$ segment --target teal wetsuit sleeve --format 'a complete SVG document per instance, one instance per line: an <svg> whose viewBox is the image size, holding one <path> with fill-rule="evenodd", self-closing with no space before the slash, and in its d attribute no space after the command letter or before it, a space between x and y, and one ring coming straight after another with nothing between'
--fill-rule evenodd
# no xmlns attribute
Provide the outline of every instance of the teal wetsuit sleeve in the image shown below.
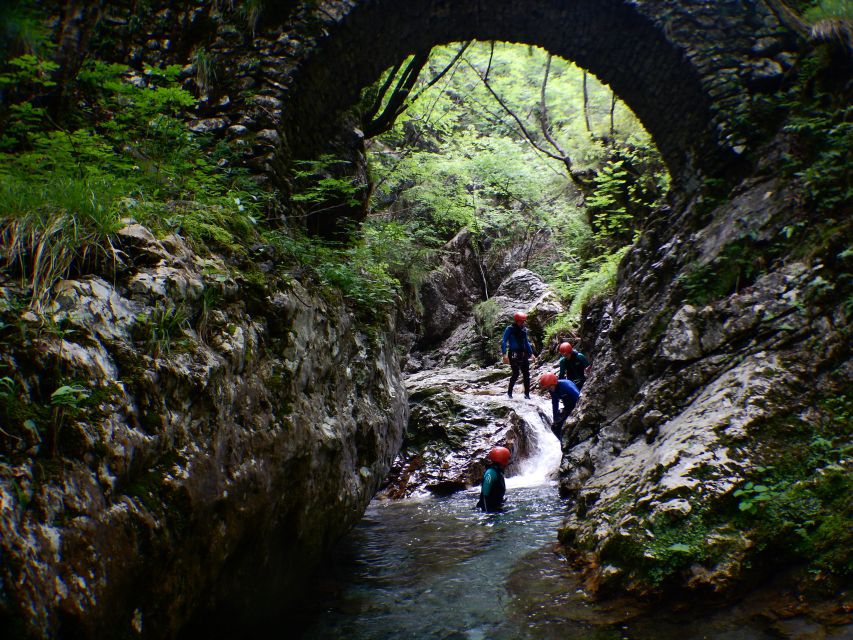
<svg viewBox="0 0 853 640"><path fill-rule="evenodd" d="M496 479L496 472L490 468L485 473L483 479L481 491L483 496L489 496Z"/></svg>

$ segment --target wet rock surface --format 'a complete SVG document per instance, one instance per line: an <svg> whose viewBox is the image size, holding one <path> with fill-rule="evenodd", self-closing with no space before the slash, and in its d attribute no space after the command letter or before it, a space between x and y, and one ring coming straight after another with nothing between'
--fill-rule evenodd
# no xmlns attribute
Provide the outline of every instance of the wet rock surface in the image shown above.
<svg viewBox="0 0 853 640"><path fill-rule="evenodd" d="M500 343L504 329L513 322L513 313L520 311L528 313L528 332L536 352L540 346L539 340L547 323L564 310L557 294L535 273L527 269L516 269L507 276L485 303L487 309L479 319L469 315L452 328L448 336L436 348L422 352L416 352L408 356L405 368L407 372L450 365L490 366L501 361ZM430 305L430 299L423 298L424 317L434 317L441 313L442 304L437 308Z"/></svg>
<svg viewBox="0 0 853 640"><path fill-rule="evenodd" d="M824 425L836 425L830 436L836 444L851 438L827 411L827 403L849 402L851 363L849 314L831 292L833 277L825 266L837 250L805 260L795 257L762 264L761 249L751 249L759 263L752 281L731 284L732 292L698 295L724 278L745 238L780 238L782 228L797 217L796 199L773 178L748 180L729 203L715 209L707 224L695 229L696 218L682 217L682 225L653 226L620 266L618 291L610 301L590 310L582 333L592 342L593 369L577 408L564 431L560 492L571 500L572 510L561 531L561 539L587 568L596 589L627 588L645 592L658 588L650 577L661 571L671 583L717 593L730 592L756 571L755 559L774 534L760 529L762 520L737 516L748 503L738 491L750 480L759 485L769 463L800 447L807 450ZM742 208L762 202L761 214L742 218ZM838 473L850 473L851 460L839 453ZM808 485L829 472L817 470ZM792 552L781 541L779 557ZM745 224L750 228L741 235L736 230ZM663 544L661 536L676 536Z"/></svg>
<svg viewBox="0 0 853 640"><path fill-rule="evenodd" d="M395 499L428 493L444 495L478 485L481 481L490 449L495 446L506 446L513 453L513 461L505 471L508 478L518 473L518 462L530 455L536 425L549 420L550 400L534 393L529 400L523 398L523 391L518 383L513 399L506 396L509 366L486 368L472 366L467 368L448 367L420 372L406 377L406 387L409 393L410 417L402 449L379 496Z"/></svg>
<svg viewBox="0 0 853 640"><path fill-rule="evenodd" d="M60 282L41 316L21 310L16 284L0 281L4 350L0 357L4 373L4 422L0 431L0 591L0 621L41 637L172 637L198 613L216 609L229 622L261 617L294 590L324 552L359 519L398 452L408 410L389 323L370 334L361 332L344 309L332 307L291 280L269 288L251 286L223 259L198 257L176 236L158 240L137 224L118 232L127 260L113 277L92 276Z"/></svg>

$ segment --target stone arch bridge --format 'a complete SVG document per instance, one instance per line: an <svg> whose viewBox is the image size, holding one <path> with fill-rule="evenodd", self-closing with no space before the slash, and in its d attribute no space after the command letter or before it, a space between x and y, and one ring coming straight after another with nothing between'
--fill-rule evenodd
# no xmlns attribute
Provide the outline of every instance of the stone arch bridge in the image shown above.
<svg viewBox="0 0 853 640"><path fill-rule="evenodd" d="M158 2L139 31L150 38L143 43L129 38L113 38L117 50L110 52L134 63L187 63L186 83L194 83L191 63L200 47L217 65L216 81L195 88L203 99L194 128L236 141L246 163L256 172L285 188L290 161L329 151L332 138L354 150L358 137L343 134L341 114L357 102L361 90L377 80L382 71L411 54L441 44L472 39L509 41L537 45L578 64L608 84L634 110L654 138L679 188L690 192L704 180L741 166L739 160L749 157L755 129L750 112L751 96L777 88L792 64L798 45L795 20L780 0L402 0L269 0L249 28L238 3L180 1ZM104 9L101 22L130 25L127 11L119 6Z"/></svg>
<svg viewBox="0 0 853 640"><path fill-rule="evenodd" d="M471 39L507 41L538 45L587 69L609 85L633 109L654 138L676 180L689 189L701 175L715 174L748 149L749 98L753 93L775 87L791 61L791 32L783 25L784 15L762 0L677 1L663 0L408 0L367 0L338 3L337 11L294 72L289 96L281 96L288 109L281 128L297 154L311 153L327 139L334 114L354 104L362 88L375 81L379 74L406 55L440 44Z"/></svg>

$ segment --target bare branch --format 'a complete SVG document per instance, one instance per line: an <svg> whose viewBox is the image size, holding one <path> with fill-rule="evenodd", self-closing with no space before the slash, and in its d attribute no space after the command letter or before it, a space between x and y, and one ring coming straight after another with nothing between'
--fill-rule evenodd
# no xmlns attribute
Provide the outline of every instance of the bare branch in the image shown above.
<svg viewBox="0 0 853 640"><path fill-rule="evenodd" d="M573 169L571 158L564 153L556 154L543 147L533 136L524 124L520 117L512 111L506 103L492 87L485 76L469 61L465 58L465 62L476 72L486 88L492 96L504 110L507 114L511 116L518 126L524 137L528 142L533 147L550 158L561 162L565 167L569 178L581 189L587 189L590 185L577 173ZM559 145L554 145L560 152ZM549 68L550 66L550 55L549 57ZM547 80L547 69L546 71L546 82ZM550 138L550 134L545 137Z"/></svg>
<svg viewBox="0 0 853 640"><path fill-rule="evenodd" d="M394 165L379 182L374 185L374 189L378 189L394 172L415 147L422 137L423 133L421 130L418 130L412 144L409 145ZM430 123L430 119L444 89L437 94L437 95L430 106L424 119L428 123ZM445 89L455 75L459 66L455 67L445 83ZM452 111L448 107L436 122L440 121Z"/></svg>
<svg viewBox="0 0 853 640"><path fill-rule="evenodd" d="M367 138L373 137L390 129L396 119L405 109L406 101L415 83L420 72L427 63L429 56L429 51L415 54L401 75L383 111L380 115L364 125L364 133Z"/></svg>
<svg viewBox="0 0 853 640"><path fill-rule="evenodd" d="M785 1L781 0L767 0L768 6L782 24L795 31L800 38L805 39L809 39L809 27L792 8L787 5Z"/></svg>
<svg viewBox="0 0 853 640"><path fill-rule="evenodd" d="M363 114L362 119L363 122L369 122L373 120L378 113L386 94L402 65L403 61L400 61L393 67L379 91L374 102L368 110Z"/></svg>
<svg viewBox="0 0 853 640"><path fill-rule="evenodd" d="M490 72L494 54L495 48L495 42L493 39L490 44L490 54L485 74L483 74L483 78L487 80Z"/></svg>
<svg viewBox="0 0 853 640"><path fill-rule="evenodd" d="M451 61L422 89L416 94L408 104L411 104L418 100L421 95L435 85L458 61L470 45L471 45L472 41L467 41L459 50Z"/></svg>
<svg viewBox="0 0 853 640"><path fill-rule="evenodd" d="M587 79L587 71L583 70L583 107L586 129L594 139L595 138L590 124L589 113L589 101Z"/></svg>
<svg viewBox="0 0 853 640"><path fill-rule="evenodd" d="M611 91L611 98L610 119L610 123L609 136L612 142L613 138L614 140L615 130L614 115L617 102L617 98L615 92Z"/></svg>
<svg viewBox="0 0 853 640"><path fill-rule="evenodd" d="M550 125L546 101L546 89L551 67L552 56L549 52L547 59L546 66L540 93L540 100L539 119L542 132L545 138L557 151L569 171L572 171L571 161L568 155L555 138L550 134Z"/></svg>
<svg viewBox="0 0 853 640"><path fill-rule="evenodd" d="M507 114L511 116L515 121L523 135L532 146L549 157L556 160L563 161L563 157L556 155L552 152L542 147L527 129L521 119L512 111L501 97L497 94L488 81L472 63L466 59L465 61L475 72L481 80L486 88L492 96L504 110Z"/></svg>

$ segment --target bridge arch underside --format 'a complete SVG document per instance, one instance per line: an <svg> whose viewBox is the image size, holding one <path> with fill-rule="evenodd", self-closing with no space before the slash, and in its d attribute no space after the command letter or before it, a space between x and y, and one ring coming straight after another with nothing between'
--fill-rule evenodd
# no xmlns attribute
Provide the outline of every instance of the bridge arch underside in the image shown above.
<svg viewBox="0 0 853 640"><path fill-rule="evenodd" d="M607 84L629 105L652 135L677 185L690 191L703 176L718 174L736 155L719 143L719 129L714 120L712 103L702 77L685 51L665 35L664 30L638 11L634 3L612 0L540 0L520 2L516 0L370 0L354 4L343 17L331 25L295 74L282 128L294 157L306 157L321 150L333 134L340 113L354 105L364 87L376 81L381 72L408 55L437 45L472 39L506 41L540 46L585 68Z"/></svg>

